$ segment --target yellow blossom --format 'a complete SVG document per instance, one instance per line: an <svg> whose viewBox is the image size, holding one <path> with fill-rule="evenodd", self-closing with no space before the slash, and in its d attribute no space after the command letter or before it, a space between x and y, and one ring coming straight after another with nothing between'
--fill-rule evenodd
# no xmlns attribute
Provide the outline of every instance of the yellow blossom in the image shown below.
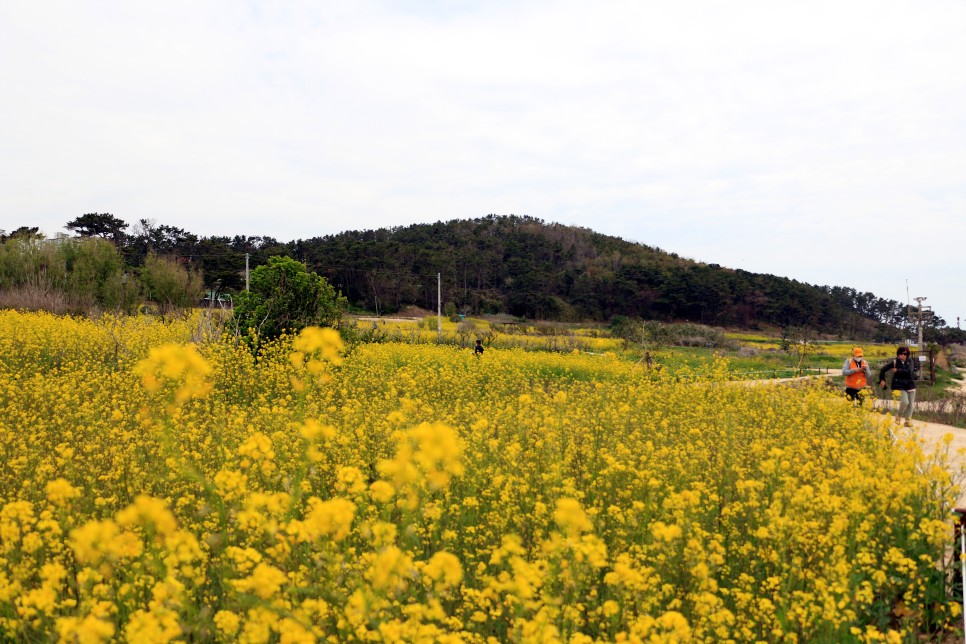
<svg viewBox="0 0 966 644"><path fill-rule="evenodd" d="M461 583L463 576L463 570L459 559L451 553L445 551L441 551L434 554L427 563L424 569L424 573L434 582L435 587L439 590L447 590Z"/></svg>
<svg viewBox="0 0 966 644"><path fill-rule="evenodd" d="M227 638L232 638L237 634L240 627L241 619L238 614L227 610L220 610L215 614L214 619L215 624L221 634Z"/></svg>
<svg viewBox="0 0 966 644"><path fill-rule="evenodd" d="M395 492L393 486L387 482L382 480L378 480L369 485L369 490L373 500L379 503L386 503L391 500Z"/></svg>
<svg viewBox="0 0 966 644"><path fill-rule="evenodd" d="M211 390L210 375L212 371L211 367L198 351L196 346L192 344L181 345L175 344L167 344L151 349L149 356L138 364L136 371L140 374L145 388L150 391L157 391L164 380L176 383L175 398L176 403L183 403L192 398L205 397Z"/></svg>
<svg viewBox="0 0 966 644"><path fill-rule="evenodd" d="M591 530L593 527L583 508L578 500L571 498L563 498L557 500L554 518L558 525L567 533L574 534Z"/></svg>
<svg viewBox="0 0 966 644"><path fill-rule="evenodd" d="M250 576L244 579L231 581L233 587L239 591L252 593L263 599L268 599L278 592L281 587L287 580L285 573L273 566L263 563L258 563Z"/></svg>
<svg viewBox="0 0 966 644"><path fill-rule="evenodd" d="M162 609L157 611L137 610L130 618L124 629L125 638L126 642L148 644L155 643L170 642L180 637L181 631L175 613Z"/></svg>
<svg viewBox="0 0 966 644"><path fill-rule="evenodd" d="M149 526L159 534L165 536L173 534L177 528L177 523L165 500L151 497L144 495L139 495L132 504L120 512L117 516L117 523L122 526Z"/></svg>
<svg viewBox="0 0 966 644"><path fill-rule="evenodd" d="M47 499L55 505L61 506L66 504L67 502L80 496L80 491L63 478L57 478L47 483L45 490Z"/></svg>
<svg viewBox="0 0 966 644"><path fill-rule="evenodd" d="M56 631L61 641L76 642L83 644L93 644L110 641L116 632L113 624L93 615L88 615L82 618L76 617L61 617L56 620Z"/></svg>
<svg viewBox="0 0 966 644"><path fill-rule="evenodd" d="M299 534L302 540L313 540L322 537L327 537L337 542L341 541L349 535L355 517L356 505L347 499L336 498L325 501L314 498L309 500L309 510L304 520L300 522L293 522L292 529Z"/></svg>
<svg viewBox="0 0 966 644"><path fill-rule="evenodd" d="M338 332L333 328L306 327L293 342L293 348L304 355L318 354L322 360L335 365L341 364L342 360L341 354L344 350L344 345Z"/></svg>

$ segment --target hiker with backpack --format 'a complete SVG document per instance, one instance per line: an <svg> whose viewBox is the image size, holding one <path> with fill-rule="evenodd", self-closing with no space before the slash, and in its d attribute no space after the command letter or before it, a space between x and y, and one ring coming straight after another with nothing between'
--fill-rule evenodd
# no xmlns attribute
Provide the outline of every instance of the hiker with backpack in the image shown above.
<svg viewBox="0 0 966 644"><path fill-rule="evenodd" d="M905 418L904 424L907 428L912 426L911 420L916 396L916 373L919 369L918 364L910 358L910 349L905 346L899 346L896 357L888 362L879 371L879 386L886 389L886 375L888 371L893 370L891 389L900 392L900 404L896 418Z"/></svg>

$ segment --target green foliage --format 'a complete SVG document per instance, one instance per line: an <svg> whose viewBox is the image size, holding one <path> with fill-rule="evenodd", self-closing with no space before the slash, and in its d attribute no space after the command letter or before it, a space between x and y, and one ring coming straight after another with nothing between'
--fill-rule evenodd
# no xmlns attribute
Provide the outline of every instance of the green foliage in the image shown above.
<svg viewBox="0 0 966 644"><path fill-rule="evenodd" d="M48 284L62 287L65 273L64 263L59 257L59 246L52 242L48 243L22 238L14 238L5 242L0 248L0 287L7 288L21 286L32 280L42 279Z"/></svg>
<svg viewBox="0 0 966 644"><path fill-rule="evenodd" d="M116 247L109 241L98 238L62 238L55 240L43 240L19 235L0 245L0 288L8 294L29 292L42 295L35 300L42 309L44 300L64 302L65 312L83 313L95 309L131 311L136 308L139 286L136 280L126 273L123 261Z"/></svg>
<svg viewBox="0 0 966 644"><path fill-rule="evenodd" d="M0 230L0 242L4 242L10 239L18 238L33 239L44 239L44 235L39 232L39 227L34 227L20 226L8 234L4 230Z"/></svg>
<svg viewBox="0 0 966 644"><path fill-rule="evenodd" d="M193 306L200 300L203 292L202 279L198 272L188 268L172 257L162 256L149 253L141 270L141 276L146 298L157 306L163 318L178 310Z"/></svg>
<svg viewBox="0 0 966 644"><path fill-rule="evenodd" d="M337 235L295 242L292 246L309 266L324 270L332 283L343 285L348 300L359 309L393 311L411 304L435 310L435 276L441 275L443 296L465 314L506 313L519 317L558 321L609 320L616 315L669 322L681 320L716 326L796 325L844 333L854 337L871 337L880 323L896 326L905 322L905 305L842 287L814 286L786 278L700 263L648 246L570 226L551 224L529 217L492 215L472 220L458 220L387 229L343 232Z"/></svg>
<svg viewBox="0 0 966 644"><path fill-rule="evenodd" d="M287 257L274 256L269 258L268 263L255 269L251 274L250 291L241 293L237 298L234 312L236 325L239 332L246 335L253 331L255 338L270 339L278 337L285 331L296 332L307 326L337 326L340 317L346 306L346 301L325 278L307 270L304 264Z"/></svg>
<svg viewBox="0 0 966 644"><path fill-rule="evenodd" d="M127 260L132 266L142 266L149 254L185 257L204 252L208 249L197 249L198 237L179 228L163 225L157 225L153 220L141 219L135 226L133 233L125 237L124 244L124 253ZM208 273L207 266L204 273Z"/></svg>
<svg viewBox="0 0 966 644"><path fill-rule="evenodd" d="M524 216L495 216L375 230L351 231L318 238L281 242L270 237L198 237L184 230L142 219L129 234L126 223L108 213L88 213L68 223L66 227L84 237L101 237L116 242L131 269L142 266L149 252L191 258L192 265L203 272L206 289L234 293L243 290L246 265L255 270L273 256L297 257L345 295L348 309L390 314L411 305L437 310L437 274L441 278L448 318L453 320L451 308L468 315L507 313L520 318L569 322L592 320L604 323L618 316L666 322L685 321L708 325L750 328L799 326L853 338L895 342L906 336L906 305L847 287L811 285L782 277L701 263L644 244ZM966 331L948 328L940 318L924 332L927 340L943 344L966 341ZM7 236L31 237L33 229L23 226Z"/></svg>
<svg viewBox="0 0 966 644"><path fill-rule="evenodd" d="M671 324L662 323L654 320L643 320L618 316L612 321L611 328L612 333L630 343L636 343L648 348L658 348L668 346L686 346L716 348L726 345L727 341L722 330L703 325L691 323Z"/></svg>
<svg viewBox="0 0 966 644"><path fill-rule="evenodd" d="M78 234L83 237L96 236L113 240L119 243L124 237L128 224L122 220L109 213L88 213L74 219L66 224L65 228Z"/></svg>

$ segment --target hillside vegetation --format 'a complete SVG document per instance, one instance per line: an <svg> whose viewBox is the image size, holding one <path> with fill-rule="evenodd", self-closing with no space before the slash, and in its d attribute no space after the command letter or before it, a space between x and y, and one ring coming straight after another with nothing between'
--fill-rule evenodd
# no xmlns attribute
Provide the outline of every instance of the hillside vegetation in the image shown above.
<svg viewBox="0 0 966 644"><path fill-rule="evenodd" d="M899 326L905 322L905 305L845 287L818 287L786 278L701 263L652 247L576 227L550 224L528 217L490 217L367 231L352 231L293 243L293 251L312 269L330 278L356 306L390 313L411 303L435 309L437 273L441 276L444 299L461 312L473 314L505 312L520 317L555 320L608 320L617 315L662 320L687 320L706 324L751 327L761 324L797 326L869 336L881 325Z"/></svg>
<svg viewBox="0 0 966 644"><path fill-rule="evenodd" d="M70 221L66 227L82 237L102 238L116 246L128 271L138 275L154 256L169 257L182 267L202 276L205 290L236 294L244 290L246 261L250 270L267 263L272 256L286 256L300 261L343 293L354 310L391 314L410 306L437 310L437 275L446 311L471 315L496 314L555 321L611 321L617 316L666 321L689 321L709 325L743 327L804 327L845 337L898 341L906 336L906 305L845 286L815 286L792 279L702 263L640 243L524 216L494 216L374 230L353 231L284 243L270 237L199 237L182 229L143 219L128 233L128 224L112 215L91 213ZM962 333L937 318L926 332L928 341L963 341ZM9 235L0 235L6 245L38 242L37 228L21 227ZM13 270L0 271L0 292L35 279ZM7 252L12 259L23 251Z"/></svg>

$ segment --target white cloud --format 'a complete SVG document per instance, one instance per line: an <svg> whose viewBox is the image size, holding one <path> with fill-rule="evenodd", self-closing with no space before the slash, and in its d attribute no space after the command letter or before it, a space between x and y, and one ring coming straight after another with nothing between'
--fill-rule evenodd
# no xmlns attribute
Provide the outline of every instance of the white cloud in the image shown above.
<svg viewBox="0 0 966 644"><path fill-rule="evenodd" d="M82 212L109 211L131 223L146 217L204 234L268 234L284 240L364 228L509 212L585 226L704 260L832 284L892 286L911 276L945 297L941 314L952 319L965 298L961 287L966 199L966 38L966 6L958 2L729 2L710 0L658 3L615 0L596 2L356 2L349 4L231 2L79 3L41 0L0 4L0 58L14 63L0 66L0 229L34 224L53 234ZM902 233L932 246L911 268L886 267L882 256ZM842 266L843 249L857 239L871 252L868 264Z"/></svg>

